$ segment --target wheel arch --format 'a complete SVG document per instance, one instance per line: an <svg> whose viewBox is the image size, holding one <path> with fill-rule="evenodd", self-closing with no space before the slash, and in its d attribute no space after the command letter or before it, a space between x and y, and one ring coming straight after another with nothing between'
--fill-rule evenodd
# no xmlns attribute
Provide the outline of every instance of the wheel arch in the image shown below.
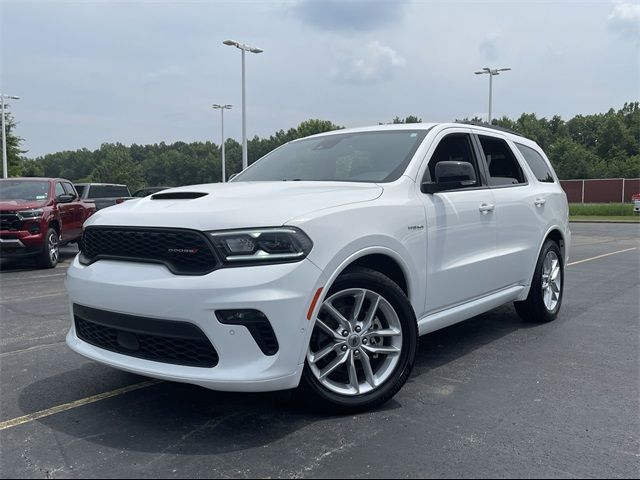
<svg viewBox="0 0 640 480"><path fill-rule="evenodd" d="M548 228L539 245L537 251L538 253L535 258L536 262L539 257L543 247L547 240L551 239L559 246L562 258L563 264L566 268L567 262L568 240L567 235L563 232L562 228L556 225L554 225ZM526 299L528 295L535 271L535 261L529 275L529 283L523 292L518 297L515 301L522 301Z"/></svg>
<svg viewBox="0 0 640 480"><path fill-rule="evenodd" d="M352 253L342 260L337 266L325 272L325 281L321 293L316 300L309 314L309 327L299 358L299 365L305 362L306 351L319 309L326 298L332 286L338 277L349 269L358 266L371 268L389 276L385 271L380 271L381 265L387 266L396 278L389 277L397 283L398 276L401 272L404 286L399 284L407 296L415 311L414 299L418 303L425 300L420 298L415 285L417 280L413 279L411 268L399 253L390 248L381 246L362 248Z"/></svg>
<svg viewBox="0 0 640 480"><path fill-rule="evenodd" d="M59 221L59 220L54 218L48 222L48 228L53 228L57 232L60 237L61 234L61 225Z"/></svg>
<svg viewBox="0 0 640 480"><path fill-rule="evenodd" d="M561 253L563 262L566 262L566 246L567 248L565 237L564 235L558 227L552 227L547 233L543 241L538 250L539 254L545 242L550 239L554 241L559 246Z"/></svg>
<svg viewBox="0 0 640 480"><path fill-rule="evenodd" d="M406 273L399 262L391 256L385 253L369 253L354 260L341 271L339 275L347 272L356 267L365 267L383 274L396 283L409 298L409 285Z"/></svg>

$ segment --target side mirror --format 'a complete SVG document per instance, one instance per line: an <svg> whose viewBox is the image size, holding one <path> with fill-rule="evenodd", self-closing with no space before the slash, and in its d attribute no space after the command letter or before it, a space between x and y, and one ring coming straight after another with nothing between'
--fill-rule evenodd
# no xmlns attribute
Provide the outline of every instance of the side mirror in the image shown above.
<svg viewBox="0 0 640 480"><path fill-rule="evenodd" d="M423 193L435 193L443 191L469 187L477 185L477 180L474 167L471 163L459 161L441 161L436 164L435 173L435 182L426 182L422 184L421 189Z"/></svg>
<svg viewBox="0 0 640 480"><path fill-rule="evenodd" d="M74 195L70 194L62 194L56 197L56 201L59 203L69 203L73 202L76 198Z"/></svg>

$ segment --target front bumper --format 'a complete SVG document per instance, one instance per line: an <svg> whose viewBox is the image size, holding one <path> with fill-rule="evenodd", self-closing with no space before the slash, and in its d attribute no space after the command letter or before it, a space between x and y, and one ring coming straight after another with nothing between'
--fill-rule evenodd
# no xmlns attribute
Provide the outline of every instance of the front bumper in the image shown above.
<svg viewBox="0 0 640 480"><path fill-rule="evenodd" d="M45 234L41 231L37 233L33 234L27 230L21 230L17 231L11 230L0 230L0 254L3 258L28 256L38 254L42 251L45 240Z"/></svg>
<svg viewBox="0 0 640 480"><path fill-rule="evenodd" d="M73 304L121 314L190 323L201 329L210 341L219 356L218 364L212 368L195 367L152 361L99 348L80 339L73 324L67 336L68 346L81 355L122 370L156 378L199 385L211 389L225 391L271 391L295 388L299 383L307 345L311 333L306 315L316 290L324 285L326 279L321 270L308 260L297 263L220 269L204 276L176 276L160 265L102 260L88 266L80 265L77 256L68 270L66 282L73 316ZM269 320L279 343L279 351L271 356L265 355L246 327L222 324L216 317L216 310L253 309L263 312Z"/></svg>

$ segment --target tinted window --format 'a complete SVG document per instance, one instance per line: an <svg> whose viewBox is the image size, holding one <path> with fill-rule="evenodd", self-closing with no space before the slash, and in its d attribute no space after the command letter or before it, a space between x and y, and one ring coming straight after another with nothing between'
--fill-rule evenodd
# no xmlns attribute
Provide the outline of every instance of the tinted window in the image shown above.
<svg viewBox="0 0 640 480"><path fill-rule="evenodd" d="M262 158L250 168L236 177L232 181L271 181L294 180L320 181L363 182L389 182L398 179L403 173L427 132L426 130L399 130L386 131L334 134L317 138L304 139L287 144Z"/></svg>
<svg viewBox="0 0 640 480"><path fill-rule="evenodd" d="M61 183L59 182L57 182L55 186L55 196L56 198L66 193Z"/></svg>
<svg viewBox="0 0 640 480"><path fill-rule="evenodd" d="M517 148L519 149L535 176L539 181L544 182L554 183L554 178L548 165L544 158L534 149L521 144L516 144Z"/></svg>
<svg viewBox="0 0 640 480"><path fill-rule="evenodd" d="M450 134L441 140L429 161L428 172L426 172L424 181L436 181L435 169L438 163L444 161L458 161L471 163L475 169L476 179L479 178L477 162L474 155L470 136L467 134Z"/></svg>
<svg viewBox="0 0 640 480"><path fill-rule="evenodd" d="M77 191L79 196L82 196L84 191L86 188L86 186L84 185L76 185L75 187Z"/></svg>
<svg viewBox="0 0 640 480"><path fill-rule="evenodd" d="M97 185L91 185L89 189L88 198L92 199L99 198L129 197L130 197L129 189L125 186Z"/></svg>
<svg viewBox="0 0 640 480"><path fill-rule="evenodd" d="M489 184L492 186L500 186L521 184L526 183L525 178L516 158L509 146L504 140L492 137L483 136L479 136L480 141L487 163L489 171Z"/></svg>
<svg viewBox="0 0 640 480"><path fill-rule="evenodd" d="M49 181L2 180L0 181L0 199L5 200L28 200L33 201L38 200L47 200L49 196Z"/></svg>

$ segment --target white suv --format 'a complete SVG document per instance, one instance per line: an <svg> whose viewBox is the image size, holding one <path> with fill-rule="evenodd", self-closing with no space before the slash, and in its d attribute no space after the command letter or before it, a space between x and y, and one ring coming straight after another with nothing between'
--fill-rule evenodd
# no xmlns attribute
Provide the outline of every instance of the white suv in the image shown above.
<svg viewBox="0 0 640 480"><path fill-rule="evenodd" d="M534 142L505 131L466 124L417 124L340 130L290 142L259 160L229 183L175 188L95 213L86 224L80 253L68 270L67 285L74 319L66 341L75 352L116 368L166 380L191 383L218 390L250 392L294 389L313 404L341 411L359 411L377 406L396 394L410 375L419 337L512 301L522 318L536 322L552 321L560 310L570 239L567 199L544 153Z"/></svg>

